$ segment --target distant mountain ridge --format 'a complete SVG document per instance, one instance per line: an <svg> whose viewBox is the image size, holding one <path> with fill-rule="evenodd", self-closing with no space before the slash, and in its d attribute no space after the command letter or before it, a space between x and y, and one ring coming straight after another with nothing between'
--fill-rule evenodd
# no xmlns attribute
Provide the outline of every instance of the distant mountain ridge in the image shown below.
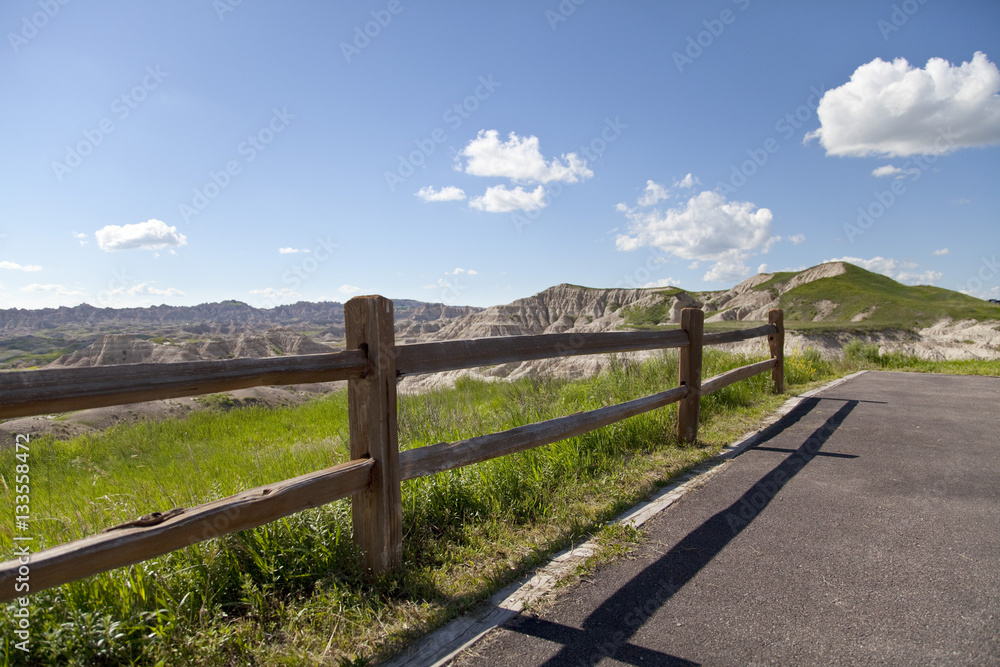
<svg viewBox="0 0 1000 667"><path fill-rule="evenodd" d="M814 331L818 326L869 331L916 332L935 328L935 337L958 336L946 328L953 322L981 322L986 329L977 333L967 331L949 344L952 353L962 353L960 341L968 341L975 356L995 355L1000 349L994 341L1000 318L999 307L963 294L931 286L908 286L848 263L831 262L800 271L758 274L725 291L691 292L678 287L598 288L561 284L507 304L483 308L394 299L397 343L404 344L435 340L667 327L679 323L681 309L695 306L706 311L706 323L766 321L769 309L783 308L789 330ZM9 367L29 367L54 363L60 366L306 354L343 349L344 305L337 302L301 302L262 310L235 300L197 305L117 309L88 306L35 310L12 309L0 311L0 362Z"/></svg>
<svg viewBox="0 0 1000 667"><path fill-rule="evenodd" d="M344 325L343 304L338 302L301 302L264 309L260 309L238 301L223 301L190 306L175 306L163 305L140 308L100 308L85 304L73 307L46 308L34 310L13 308L0 310L0 335L26 335L43 330L76 325L104 328L115 328L181 326L207 327L220 333L238 333L232 328L243 326L269 327L299 324L322 325ZM397 317L409 315L420 320L435 319L430 314L435 308L467 313L480 309L472 307L454 307L406 299L393 300Z"/></svg>

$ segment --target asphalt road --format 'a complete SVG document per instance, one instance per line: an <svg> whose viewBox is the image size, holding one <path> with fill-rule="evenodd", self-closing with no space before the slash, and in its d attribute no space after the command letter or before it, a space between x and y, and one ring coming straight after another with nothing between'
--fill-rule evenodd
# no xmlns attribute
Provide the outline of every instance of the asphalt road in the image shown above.
<svg viewBox="0 0 1000 667"><path fill-rule="evenodd" d="M508 665L820 665L853 664L918 665L1000 665L1000 378L868 372L806 400L706 483L644 525L649 539L630 558L613 563L566 591L540 613L519 615L466 651L453 663L462 667Z"/></svg>

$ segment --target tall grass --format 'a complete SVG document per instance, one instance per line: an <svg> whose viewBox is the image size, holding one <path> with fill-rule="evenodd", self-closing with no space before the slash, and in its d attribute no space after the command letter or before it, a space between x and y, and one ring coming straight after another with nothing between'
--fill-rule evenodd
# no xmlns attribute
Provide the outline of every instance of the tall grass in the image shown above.
<svg viewBox="0 0 1000 667"><path fill-rule="evenodd" d="M341 501L250 530L201 543L146 562L32 595L30 654L13 649L11 606L0 611L0 634L5 664L308 664L355 663L386 654L468 608L600 525L684 470L711 455L784 399L772 393L767 373L730 386L703 399L700 445L680 447L675 440L676 408L672 405L560 443L403 483L404 569L375 581L364 576L351 538L349 502ZM147 512L200 503L347 460L347 397L342 391L298 407L270 410L252 407L121 427L66 441L39 438L31 441L32 523L35 550L80 537ZM644 396L677 384L676 353L637 362L615 359L606 372L586 380L526 379L508 383L462 379L451 389L399 398L399 429L402 448L460 439ZM794 390L843 373L845 366L808 354L787 358L786 385ZM14 506L12 490L13 451L0 455L0 522L11 527ZM706 349L704 377L757 360ZM0 547L10 553L11 534L0 533Z"/></svg>

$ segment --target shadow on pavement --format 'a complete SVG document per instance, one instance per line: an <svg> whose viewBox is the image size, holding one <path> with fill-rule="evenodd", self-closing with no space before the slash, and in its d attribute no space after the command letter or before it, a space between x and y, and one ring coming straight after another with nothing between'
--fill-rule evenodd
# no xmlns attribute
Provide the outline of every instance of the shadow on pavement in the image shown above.
<svg viewBox="0 0 1000 667"><path fill-rule="evenodd" d="M819 450L860 402L850 400L818 428L796 450L772 449L767 451L789 451L790 455L758 481L726 509L715 514L687 535L665 554L629 581L594 610L583 623L581 629L541 619L522 617L507 626L509 630L541 638L562 645L561 650L544 664L548 667L563 667L571 665L592 665L606 657L634 665L694 665L698 663L629 643L629 639L677 592L718 554L763 511L784 485L815 457L824 453ZM820 399L810 398L801 403L783 418L762 432L752 447L762 444L799 421L819 403Z"/></svg>

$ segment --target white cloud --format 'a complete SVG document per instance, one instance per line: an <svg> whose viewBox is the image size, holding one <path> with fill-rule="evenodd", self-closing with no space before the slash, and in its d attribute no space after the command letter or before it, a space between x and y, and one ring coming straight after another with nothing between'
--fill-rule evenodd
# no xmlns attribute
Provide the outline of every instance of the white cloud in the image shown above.
<svg viewBox="0 0 1000 667"><path fill-rule="evenodd" d="M792 235L787 237L787 240L791 242L794 245L799 245L805 241L805 234L798 234Z"/></svg>
<svg viewBox="0 0 1000 667"><path fill-rule="evenodd" d="M674 188L683 188L687 189L699 184L700 184L700 180L698 178L694 177L692 173L688 173L684 178L679 181L674 181Z"/></svg>
<svg viewBox="0 0 1000 667"><path fill-rule="evenodd" d="M644 288L671 287L675 287L680 285L680 281L673 277L668 277L645 283L640 287Z"/></svg>
<svg viewBox="0 0 1000 667"><path fill-rule="evenodd" d="M15 270L26 272L34 272L41 271L42 267L39 265L22 265L18 263L9 261L0 261L0 269Z"/></svg>
<svg viewBox="0 0 1000 667"><path fill-rule="evenodd" d="M934 250L932 254L936 256L939 256L946 255L950 254L950 250L947 248L941 248L943 249Z"/></svg>
<svg viewBox="0 0 1000 667"><path fill-rule="evenodd" d="M747 277L751 272L749 268L744 261L744 254L737 250L731 250L713 264L703 277L703 280L714 282L737 282Z"/></svg>
<svg viewBox="0 0 1000 667"><path fill-rule="evenodd" d="M768 265L765 263L763 263L759 265L757 269L757 273L768 273Z"/></svg>
<svg viewBox="0 0 1000 667"><path fill-rule="evenodd" d="M670 197L669 191L662 185L658 184L651 180L648 180L645 190L643 194L638 201L638 206L650 206L655 204ZM618 206L624 206L622 203Z"/></svg>
<svg viewBox="0 0 1000 667"><path fill-rule="evenodd" d="M34 283L22 287L21 291L30 293L41 294L48 294L57 296L74 297L88 297L87 293L70 289L60 284L40 284Z"/></svg>
<svg viewBox="0 0 1000 667"><path fill-rule="evenodd" d="M183 296L184 292L176 288L159 289L154 287L149 283L140 283L129 288L127 291L129 295L172 296Z"/></svg>
<svg viewBox="0 0 1000 667"><path fill-rule="evenodd" d="M466 196L465 192L460 188L453 186L446 186L437 191L432 187L428 186L420 189L415 195L424 201L429 202L456 201L464 200Z"/></svg>
<svg viewBox="0 0 1000 667"><path fill-rule="evenodd" d="M913 67L902 57L890 63L878 58L857 68L849 82L824 94L817 109L821 127L805 136L806 141L817 137L828 155L851 156L901 156L943 154L962 148L990 145L1000 141L1000 72L984 53L976 52L971 61L955 67L942 58L931 58L923 69Z"/></svg>
<svg viewBox="0 0 1000 667"><path fill-rule="evenodd" d="M943 276L941 272L930 270L919 272L919 265L915 262L877 256L870 259L866 259L854 257L844 257L827 260L823 262L847 262L863 268L867 270L885 275L898 281L913 284L933 284L939 281Z"/></svg>
<svg viewBox="0 0 1000 667"><path fill-rule="evenodd" d="M534 136L519 137L512 131L506 141L500 141L498 130L481 130L476 137L458 155L469 159L464 168L465 173L479 176L508 178L514 181L528 181L542 183L557 181L572 183L592 177L593 173L582 159L573 152L546 162L539 149L539 139Z"/></svg>
<svg viewBox="0 0 1000 667"><path fill-rule="evenodd" d="M640 207L646 207L654 205L661 201L671 198L674 194L671 189L652 180L647 180L646 186L642 195L638 199L636 204ZM673 183L672 188L689 189L701 183L698 178L694 177L692 173L688 173L685 177ZM622 202L616 205L616 210L626 212L630 210L628 206Z"/></svg>
<svg viewBox="0 0 1000 667"><path fill-rule="evenodd" d="M909 168L905 169L897 167L893 165L884 165L874 169L871 174L876 177L894 177L898 179L902 178L907 175L918 174L922 171L918 168Z"/></svg>
<svg viewBox="0 0 1000 667"><path fill-rule="evenodd" d="M264 289L254 289L249 291L250 294L263 297L266 301L271 303L264 305L272 305L282 300L289 301L302 296L290 288L281 288L277 289L269 287Z"/></svg>
<svg viewBox="0 0 1000 667"><path fill-rule="evenodd" d="M618 235L615 240L617 249L627 251L647 246L657 248L682 259L715 262L705 275L704 280L729 280L746 276L750 272L744 261L754 252L766 252L776 239L771 236L772 213L769 209L761 208L750 202L730 202L715 191L702 191L680 206L661 212L655 209L646 211L626 210L626 216L629 220L628 233Z"/></svg>
<svg viewBox="0 0 1000 667"><path fill-rule="evenodd" d="M78 240L81 245L86 245L87 243L86 239L87 235L86 233L71 232L73 238Z"/></svg>
<svg viewBox="0 0 1000 667"><path fill-rule="evenodd" d="M546 206L545 198L546 194L545 188L539 184L533 192L528 192L518 186L511 190L503 185L489 187L484 195L472 198L469 202L469 207L488 212L508 212L516 210L522 210L527 211L540 209Z"/></svg>
<svg viewBox="0 0 1000 667"><path fill-rule="evenodd" d="M345 284L338 287L338 292L345 295L351 295L356 294L362 291L360 287L354 286L349 284Z"/></svg>
<svg viewBox="0 0 1000 667"><path fill-rule="evenodd" d="M446 275L478 275L478 272L475 270L468 270L461 268L456 268L455 270L450 272L446 272Z"/></svg>
<svg viewBox="0 0 1000 667"><path fill-rule="evenodd" d="M99 247L106 252L133 249L157 250L182 246L186 244L186 237L177 231L176 227L168 226L160 220L151 219L143 223L129 224L123 226L113 225L108 225L95 232Z"/></svg>
<svg viewBox="0 0 1000 667"><path fill-rule="evenodd" d="M291 247L282 247L277 251L281 254L311 253L311 250L307 249L299 249Z"/></svg>

